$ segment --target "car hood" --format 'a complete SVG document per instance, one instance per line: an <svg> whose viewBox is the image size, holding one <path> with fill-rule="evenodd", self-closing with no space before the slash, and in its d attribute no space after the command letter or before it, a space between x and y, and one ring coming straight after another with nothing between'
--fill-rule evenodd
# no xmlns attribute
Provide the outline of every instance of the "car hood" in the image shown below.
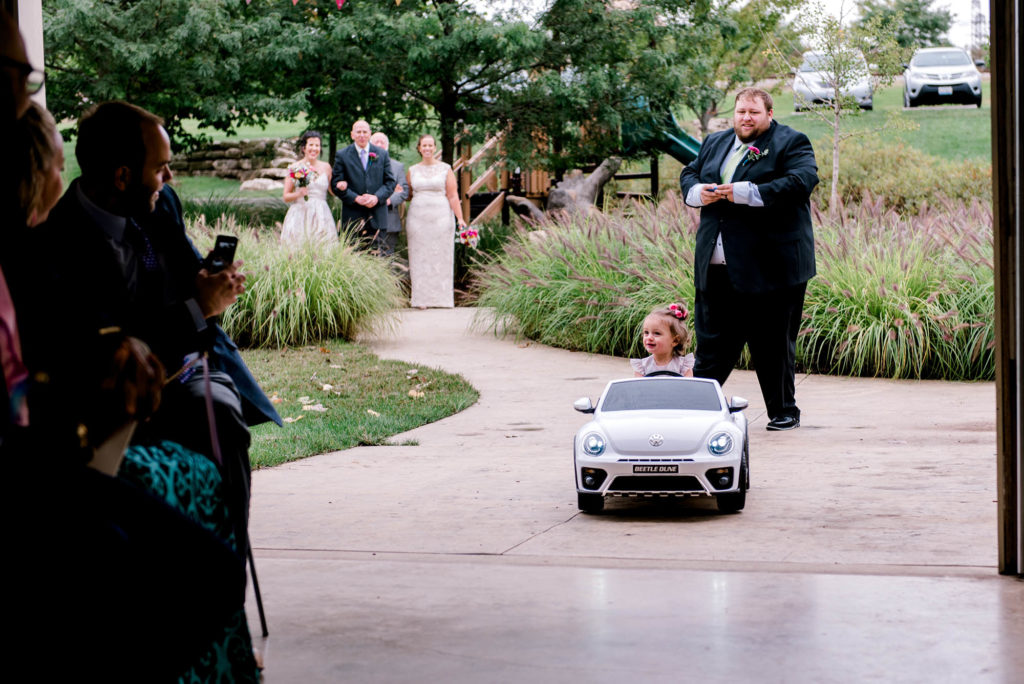
<svg viewBox="0 0 1024 684"><path fill-rule="evenodd" d="M920 66L912 66L908 70L916 74L928 74L948 76L949 75L962 75L960 74L970 75L978 70L972 65L963 64L965 65L947 66L936 66L932 67Z"/></svg>
<svg viewBox="0 0 1024 684"><path fill-rule="evenodd" d="M605 435L611 447L617 454L653 457L695 453L705 443L713 430L720 425L723 418L722 413L711 411L674 410L670 411L647 411L640 415L627 411L606 413L599 416L595 422ZM661 443L658 447L652 444L653 435L661 435Z"/></svg>

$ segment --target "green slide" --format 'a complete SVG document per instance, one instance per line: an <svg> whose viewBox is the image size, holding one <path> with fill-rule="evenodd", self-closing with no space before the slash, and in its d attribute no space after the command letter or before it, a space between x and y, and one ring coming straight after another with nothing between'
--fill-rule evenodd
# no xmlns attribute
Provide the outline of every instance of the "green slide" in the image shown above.
<svg viewBox="0 0 1024 684"><path fill-rule="evenodd" d="M654 123L644 126L623 127L623 145L627 154L641 149L656 150L670 155L685 165L697 158L701 142L683 130L675 116L671 112L667 112L663 117L660 125Z"/></svg>

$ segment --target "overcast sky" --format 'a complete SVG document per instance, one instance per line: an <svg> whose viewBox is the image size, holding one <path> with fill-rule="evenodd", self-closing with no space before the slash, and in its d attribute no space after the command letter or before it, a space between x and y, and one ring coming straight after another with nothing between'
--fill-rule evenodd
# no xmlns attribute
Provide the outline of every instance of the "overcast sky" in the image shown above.
<svg viewBox="0 0 1024 684"><path fill-rule="evenodd" d="M953 24L949 33L950 42L954 45L970 48L971 38L971 0L935 0L932 4L932 8L947 8L953 15ZM549 4L549 0L474 0L480 5L488 9L534 16ZM851 19L856 18L856 0L819 0L829 12L838 16L841 10ZM983 0L980 5L987 24L988 18L988 0Z"/></svg>

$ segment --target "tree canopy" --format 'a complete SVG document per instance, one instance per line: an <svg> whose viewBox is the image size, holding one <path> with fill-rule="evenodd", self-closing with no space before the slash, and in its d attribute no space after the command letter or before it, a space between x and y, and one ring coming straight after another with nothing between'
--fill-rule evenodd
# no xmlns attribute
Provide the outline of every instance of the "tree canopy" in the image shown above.
<svg viewBox="0 0 1024 684"><path fill-rule="evenodd" d="M858 24L865 26L872 20L878 20L893 27L895 40L900 47L907 48L938 46L947 44L947 36L952 24L952 14L948 8L942 7L933 9L934 0L859 0L858 5L860 19Z"/></svg>

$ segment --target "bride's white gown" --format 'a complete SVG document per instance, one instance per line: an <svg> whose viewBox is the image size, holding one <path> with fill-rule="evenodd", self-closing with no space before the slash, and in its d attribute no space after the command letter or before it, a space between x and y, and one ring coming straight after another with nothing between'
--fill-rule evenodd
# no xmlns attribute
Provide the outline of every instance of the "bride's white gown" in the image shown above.
<svg viewBox="0 0 1024 684"><path fill-rule="evenodd" d="M427 307L450 308L454 306L453 282L454 276L454 256L455 220L445 192L446 181L450 166L442 161L427 165L422 163L411 166L408 173L413 195L408 208L405 227L407 240L411 288L410 305L414 307Z"/></svg>
<svg viewBox="0 0 1024 684"><path fill-rule="evenodd" d="M300 198L292 202L283 222L281 237L281 243L294 248L306 243L323 244L335 244L338 240L336 224L326 200L328 187L328 175L320 172L309 185L308 200Z"/></svg>

